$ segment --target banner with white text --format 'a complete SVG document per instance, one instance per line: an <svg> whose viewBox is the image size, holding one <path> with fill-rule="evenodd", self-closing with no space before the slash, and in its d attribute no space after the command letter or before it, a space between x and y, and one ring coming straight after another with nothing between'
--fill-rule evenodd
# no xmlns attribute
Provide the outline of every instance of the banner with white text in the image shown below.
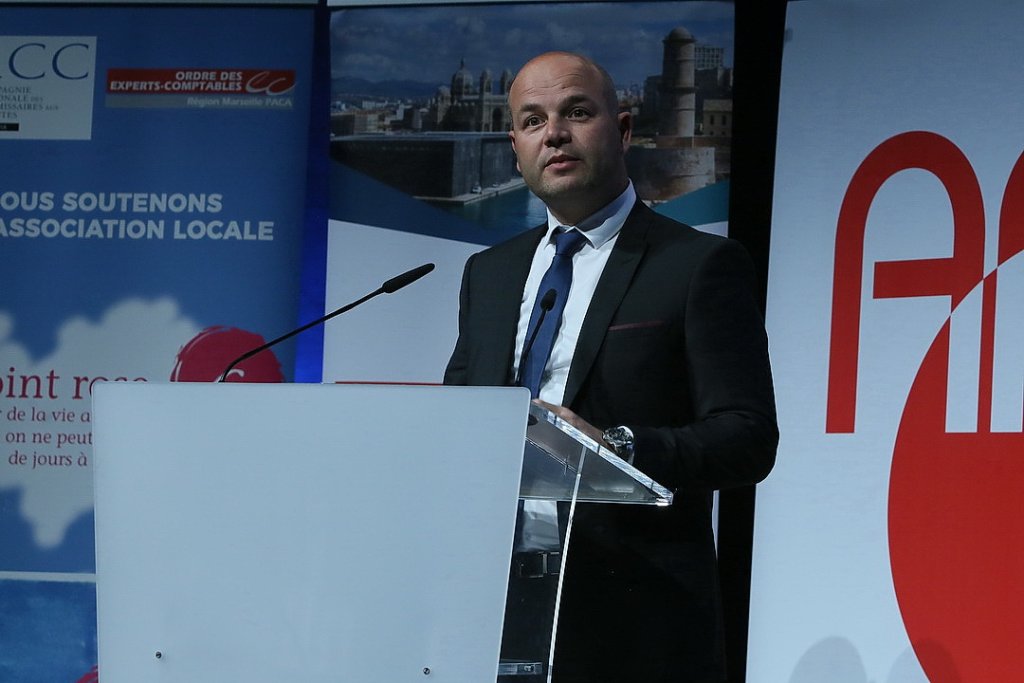
<svg viewBox="0 0 1024 683"><path fill-rule="evenodd" d="M0 680L24 682L96 680L95 578L90 395L97 382L212 381L233 357L296 325L307 162L313 11L309 8L110 6L6 6L0 39L0 269L6 274L0 292L0 440ZM280 381L292 377L293 352L283 351L245 367L245 380Z"/></svg>

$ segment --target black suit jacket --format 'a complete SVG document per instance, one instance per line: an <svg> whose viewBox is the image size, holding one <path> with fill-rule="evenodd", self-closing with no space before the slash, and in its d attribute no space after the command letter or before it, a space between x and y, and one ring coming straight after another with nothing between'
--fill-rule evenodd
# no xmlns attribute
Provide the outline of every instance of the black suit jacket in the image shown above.
<svg viewBox="0 0 1024 683"><path fill-rule="evenodd" d="M773 466L778 437L766 335L756 298L753 269L748 255L737 242L703 233L659 215L638 201L629 215L600 278L580 334L567 381L564 404L599 428L627 424L636 436L635 466L676 493L673 506L660 509L607 505L579 505L573 527L554 672L579 672L580 680L721 680L724 676L721 617L711 519L712 490L760 481ZM465 267L460 301L459 338L445 374L446 384L510 385L521 296L536 246L546 231L542 226L471 257ZM594 657L606 658L609 633L627 650L640 648L620 672L592 668ZM650 662L641 674L633 667L636 661ZM596 607L614 603L614 610Z"/></svg>

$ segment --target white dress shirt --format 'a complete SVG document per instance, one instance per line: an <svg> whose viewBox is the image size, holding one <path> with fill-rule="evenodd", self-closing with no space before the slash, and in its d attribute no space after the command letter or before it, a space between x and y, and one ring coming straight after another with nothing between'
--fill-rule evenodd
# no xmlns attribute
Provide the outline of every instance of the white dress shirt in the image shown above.
<svg viewBox="0 0 1024 683"><path fill-rule="evenodd" d="M513 376L518 377L521 354L541 280L548 269L555 254L554 233L560 226L578 230L586 236L586 242L573 257L573 276L560 327L556 335L550 356L541 379L539 398L555 405L562 404L570 366L586 313L601 275L623 225L636 200L635 191L631 182L624 192L602 209L574 226L562 226L548 210L548 231L538 245L522 295L514 361Z"/></svg>

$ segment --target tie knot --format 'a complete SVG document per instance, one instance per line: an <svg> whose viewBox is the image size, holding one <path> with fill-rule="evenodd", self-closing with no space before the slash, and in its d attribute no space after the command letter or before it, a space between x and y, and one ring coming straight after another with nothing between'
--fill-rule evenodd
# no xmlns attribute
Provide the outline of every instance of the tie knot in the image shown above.
<svg viewBox="0 0 1024 683"><path fill-rule="evenodd" d="M575 230L568 230L566 231L557 231L554 236L556 248L556 254L560 256L571 256L581 249L586 240L582 232Z"/></svg>

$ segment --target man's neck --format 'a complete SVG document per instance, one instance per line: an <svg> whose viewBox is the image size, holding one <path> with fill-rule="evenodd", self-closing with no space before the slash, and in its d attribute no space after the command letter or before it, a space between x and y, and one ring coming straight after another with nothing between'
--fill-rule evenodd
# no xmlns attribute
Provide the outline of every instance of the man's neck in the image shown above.
<svg viewBox="0 0 1024 683"><path fill-rule="evenodd" d="M560 224L567 226L578 226L591 216L597 213L614 201L625 191L629 183L628 177L618 190L609 196L599 198L581 205L568 202L546 204L547 208Z"/></svg>
<svg viewBox="0 0 1024 683"><path fill-rule="evenodd" d="M631 186L627 178L626 184L619 193L609 198L600 205L589 209L579 209L567 213L557 211L555 207L547 206L549 217L549 226L553 218L556 224L568 227L574 227L585 232L590 229L602 223L604 219L618 210L617 206L613 208L627 192ZM630 196L635 197L635 193Z"/></svg>

